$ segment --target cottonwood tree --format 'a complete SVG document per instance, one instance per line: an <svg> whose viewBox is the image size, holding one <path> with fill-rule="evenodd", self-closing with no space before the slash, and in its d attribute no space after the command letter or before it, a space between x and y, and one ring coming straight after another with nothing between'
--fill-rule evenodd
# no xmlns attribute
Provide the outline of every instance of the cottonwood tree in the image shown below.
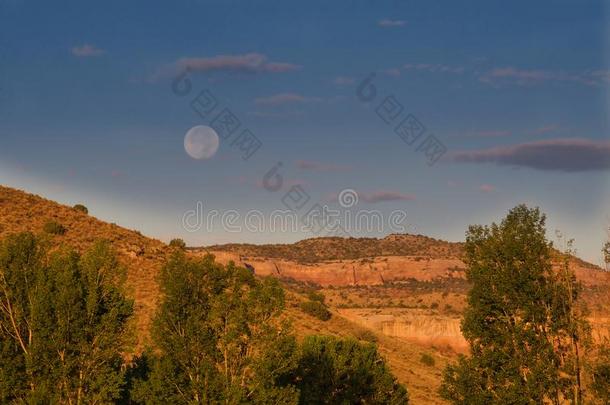
<svg viewBox="0 0 610 405"><path fill-rule="evenodd" d="M309 336L303 340L299 362L299 366L294 376L294 381L300 392L300 404L408 404L408 394L406 388L399 384L378 353L375 345L370 343L361 343L354 339L343 339L327 336Z"/></svg>
<svg viewBox="0 0 610 405"><path fill-rule="evenodd" d="M553 268L553 247L546 239L545 216L538 210L521 205L512 209L501 223L488 226L472 226L468 229L465 247L466 277L473 284L468 296L468 305L462 321L462 331L471 348L471 357L460 357L457 364L449 366L444 372L441 395L455 404L530 404L571 402L581 404L583 396L580 375L580 347L586 340L588 330L585 319L576 307L580 289L569 269L568 261L564 261L558 270Z"/></svg>
<svg viewBox="0 0 610 405"><path fill-rule="evenodd" d="M225 267L219 264L209 255L201 259L188 258L178 251L161 271L160 282L164 298L154 322L153 333L154 349L145 357L150 370L135 385L132 396L134 400L145 403L226 403L295 404L298 399L298 392L293 386L282 382L296 366L297 356L296 341L279 316L284 307L284 294L276 279L257 279L249 270L230 264Z"/></svg>
<svg viewBox="0 0 610 405"><path fill-rule="evenodd" d="M118 399L123 385L122 358L121 353L129 337L128 320L132 313L132 302L124 297L121 287L125 271L118 263L108 244L102 241L82 256L71 250L62 250L49 254L42 243L33 234L23 233L0 242L0 402L35 403L66 403L70 404L105 403Z"/></svg>
<svg viewBox="0 0 610 405"><path fill-rule="evenodd" d="M605 243L604 244L604 248L603 246L602 252L604 256L604 263L606 266L606 271L610 271L610 241L609 241Z"/></svg>

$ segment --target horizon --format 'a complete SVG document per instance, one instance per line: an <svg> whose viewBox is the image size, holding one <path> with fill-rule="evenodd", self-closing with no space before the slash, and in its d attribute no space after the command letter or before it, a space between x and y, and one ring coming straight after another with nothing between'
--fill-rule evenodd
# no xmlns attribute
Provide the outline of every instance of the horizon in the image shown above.
<svg viewBox="0 0 610 405"><path fill-rule="evenodd" d="M599 266L603 263L602 249L610 224L610 143L608 113L608 7L601 0L581 5L570 1L502 4L482 1L439 6L420 1L414 3L357 1L331 4L269 1L263 5L235 1L168 4L152 2L86 4L70 1L64 6L8 1L0 2L0 138L0 183L68 205L85 203L93 216L165 241L179 237L192 247L228 243L291 243L329 233L325 231L270 231L274 212L303 205L297 219L317 204L339 214L341 233L355 237L384 237L400 226L405 232L453 242L462 241L468 225L498 223L514 205L538 206L547 216L548 239L555 241L555 229L574 239L577 256ZM220 222L189 229L188 217L193 211L199 220L212 211L234 214L242 228L236 233ZM371 230L345 224L360 212L382 219L384 227ZM249 213L256 211L268 226L248 232ZM222 113L235 127L221 124Z"/></svg>

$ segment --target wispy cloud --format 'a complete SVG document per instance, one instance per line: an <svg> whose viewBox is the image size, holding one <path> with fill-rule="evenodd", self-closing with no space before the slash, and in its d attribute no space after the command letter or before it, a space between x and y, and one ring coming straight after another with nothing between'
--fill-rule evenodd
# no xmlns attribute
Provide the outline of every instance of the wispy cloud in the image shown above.
<svg viewBox="0 0 610 405"><path fill-rule="evenodd" d="M295 162L296 167L303 170L317 171L322 172L327 172L348 171L352 169L352 166L343 165L339 165L331 163L325 163L316 161L306 160L299 160Z"/></svg>
<svg viewBox="0 0 610 405"><path fill-rule="evenodd" d="M187 57L178 59L173 63L158 70L150 79L154 81L162 77L174 75L178 72L188 71L193 72L208 73L212 72L257 74L258 73L284 73L298 70L302 66L292 63L271 61L267 56L259 53L249 53L245 54L228 55L226 54L207 57Z"/></svg>
<svg viewBox="0 0 610 405"><path fill-rule="evenodd" d="M461 66L453 66L442 64L436 64L421 63L417 64L406 64L401 67L405 70L421 71L433 73L441 73L460 74L464 73L466 69Z"/></svg>
<svg viewBox="0 0 610 405"><path fill-rule="evenodd" d="M394 191L375 191L377 192L365 193L360 193L359 195L362 200L369 203L376 203L390 201L410 201L415 200L415 195L411 194L406 194Z"/></svg>
<svg viewBox="0 0 610 405"><path fill-rule="evenodd" d="M393 77L398 77L401 75L401 71L399 69L395 68L390 68L382 71L382 73L388 76Z"/></svg>
<svg viewBox="0 0 610 405"><path fill-rule="evenodd" d="M557 132L555 131L561 130L560 129L559 125L555 124L549 124L551 125L546 125L535 129L530 131L529 133L533 135L541 135L552 132Z"/></svg>
<svg viewBox="0 0 610 405"><path fill-rule="evenodd" d="M511 132L507 130L487 130L485 131L479 131L475 132L456 135L456 137L467 138L492 138L505 137L511 135Z"/></svg>
<svg viewBox="0 0 610 405"><path fill-rule="evenodd" d="M369 192L357 191L358 199L363 202L372 204L385 202L396 201L412 201L416 199L415 194L407 194L396 191L381 190L379 191ZM328 201L337 202L339 198L338 194L331 194Z"/></svg>
<svg viewBox="0 0 610 405"><path fill-rule="evenodd" d="M378 21L378 25L381 27L387 28L392 27L400 27L405 25L407 21L402 20L384 19Z"/></svg>
<svg viewBox="0 0 610 405"><path fill-rule="evenodd" d="M239 176L236 180L240 185L252 187L259 189L266 189L265 185L261 179L250 179L245 176ZM282 183L282 189L288 189L292 187L300 186L304 187L310 185L306 180L298 179L284 179Z"/></svg>
<svg viewBox="0 0 610 405"><path fill-rule="evenodd" d="M450 160L460 163L490 163L498 165L523 167L551 171L576 172L610 170L610 142L578 138L574 139L556 139L525 143L511 146L505 146L487 149L455 152L449 156Z"/></svg>
<svg viewBox="0 0 610 405"><path fill-rule="evenodd" d="M93 45L89 44L85 44L71 48L71 52L74 56L81 57L92 57L99 56L105 53L105 51Z"/></svg>
<svg viewBox="0 0 610 405"><path fill-rule="evenodd" d="M281 111L260 111L252 111L248 112L249 115L260 118L284 118L297 117L305 115L305 112L301 110Z"/></svg>
<svg viewBox="0 0 610 405"><path fill-rule="evenodd" d="M510 67L496 67L480 75L479 79L481 82L493 85L509 84L526 85L533 85L551 82L570 82L590 86L594 86L610 82L610 71L606 70L590 70L577 73L571 73L563 71L557 71L541 69L522 69L508 66Z"/></svg>
<svg viewBox="0 0 610 405"><path fill-rule="evenodd" d="M334 84L340 86L351 85L355 83L355 79L351 77L341 76L337 76L333 81Z"/></svg>
<svg viewBox="0 0 610 405"><path fill-rule="evenodd" d="M492 185L488 184L482 184L479 188L480 191L488 193L493 192L497 189Z"/></svg>
<svg viewBox="0 0 610 405"><path fill-rule="evenodd" d="M297 93L281 93L270 96L258 98L254 100L255 104L259 105L270 106L275 106L287 104L293 104L315 102L319 102L323 99L316 97L307 97Z"/></svg>

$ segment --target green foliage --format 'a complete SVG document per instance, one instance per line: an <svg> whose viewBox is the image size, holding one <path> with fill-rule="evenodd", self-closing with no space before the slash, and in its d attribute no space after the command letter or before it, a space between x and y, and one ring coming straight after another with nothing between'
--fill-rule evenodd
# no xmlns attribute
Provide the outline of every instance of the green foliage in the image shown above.
<svg viewBox="0 0 610 405"><path fill-rule="evenodd" d="M308 293L308 299L312 301L316 301L322 303L320 304L325 304L325 295L321 292L317 292L313 290Z"/></svg>
<svg viewBox="0 0 610 405"><path fill-rule="evenodd" d="M408 404L408 395L406 389L397 382L378 353L375 344L364 344L352 339L341 339L325 336L309 336L303 342L297 371L293 379L300 392L300 404Z"/></svg>
<svg viewBox="0 0 610 405"><path fill-rule="evenodd" d="M325 305L318 301L305 301L300 304L301 310L307 314L323 321L326 321L330 319L332 315Z"/></svg>
<svg viewBox="0 0 610 405"><path fill-rule="evenodd" d="M600 347L600 351L599 358L593 366L592 378L593 382L591 387L596 399L601 403L606 404L610 404L610 341L606 340Z"/></svg>
<svg viewBox="0 0 610 405"><path fill-rule="evenodd" d="M127 322L132 313L132 302L125 298L120 287L125 276L108 244L101 241L82 257L70 249L49 254L33 234L26 233L9 237L0 243L0 342L0 402L34 403L107 403L119 398L123 383L121 350L125 348L128 335Z"/></svg>
<svg viewBox="0 0 610 405"><path fill-rule="evenodd" d="M284 293L277 280L270 278L259 280L248 270L230 264L225 267L215 262L211 255L198 260L188 258L181 252L177 252L161 271L160 284L165 298L154 321L153 338L158 354L148 354L149 372L134 385L133 398L146 404L169 403L176 404L222 402L228 403L295 404L299 394L293 386L282 383L297 364L297 344L287 325L278 319L284 307Z"/></svg>
<svg viewBox="0 0 610 405"><path fill-rule="evenodd" d="M85 214L89 214L87 213L89 212L87 207L81 204L77 204L72 208L75 209L77 211L81 212Z"/></svg>
<svg viewBox="0 0 610 405"><path fill-rule="evenodd" d="M425 365L431 367L432 367L435 365L435 361L433 357L429 354L427 353L423 353L420 358L420 362Z"/></svg>
<svg viewBox="0 0 610 405"><path fill-rule="evenodd" d="M179 238L175 238L170 241L169 244L170 247L174 247L179 249L182 250L186 249L186 244L183 240Z"/></svg>
<svg viewBox="0 0 610 405"><path fill-rule="evenodd" d="M472 357L461 357L457 364L450 366L445 370L441 393L447 400L457 404L538 404L547 402L578 401L581 393L578 351L586 333L586 322L577 315L574 304L578 298L579 288L567 266L560 272L553 271L551 261L552 245L546 240L545 217L539 210L520 205L511 210L501 224L493 224L489 227L471 226L468 231L465 248L467 268L466 275L473 287L468 295L468 304L462 323L462 332L470 344Z"/></svg>
<svg viewBox="0 0 610 405"><path fill-rule="evenodd" d="M52 220L45 223L43 229L44 232L49 234L56 235L61 235L65 234L66 230L66 228L62 225L56 221Z"/></svg>
<svg viewBox="0 0 610 405"><path fill-rule="evenodd" d="M377 340L377 336L371 330L367 329L362 329L358 331L357 331L354 336L358 339L369 343L375 343Z"/></svg>

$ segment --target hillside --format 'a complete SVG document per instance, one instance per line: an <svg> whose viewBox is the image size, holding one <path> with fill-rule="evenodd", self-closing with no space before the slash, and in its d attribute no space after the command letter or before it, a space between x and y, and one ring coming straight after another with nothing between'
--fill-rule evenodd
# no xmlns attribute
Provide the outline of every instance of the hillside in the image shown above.
<svg viewBox="0 0 610 405"><path fill-rule="evenodd" d="M292 244L260 245L233 244L189 249L191 255L201 255L211 251L222 264L230 261L249 266L260 276L273 276L282 280L288 294L286 316L290 318L299 339L308 334L327 334L339 336L354 336L362 340L375 341L399 380L407 385L414 403L443 403L436 392L444 366L467 348L459 330L459 324L469 286L464 277L464 264L461 259L463 244L442 241L420 235L390 235L384 238L314 238ZM0 186L0 237L27 230L41 235L46 222L55 221L67 229L64 234L47 236L52 246L69 245L82 252L99 239L109 240L118 252L121 263L126 266L128 291L135 300L135 320L138 336L136 351L140 350L147 341L151 320L160 297L156 276L173 249L160 241L143 236L137 231L125 229L99 220L78 210L17 190ZM589 307L594 331L603 333L610 324L610 304L607 299L610 288L610 273L602 272L595 266L574 257L573 263L577 276L585 285L584 296ZM324 323L302 312L299 305L311 290L323 293L333 317ZM424 364L421 360L423 354L433 356L434 364Z"/></svg>
<svg viewBox="0 0 610 405"><path fill-rule="evenodd" d="M127 267L127 281L129 292L135 300L135 312L139 347L145 341L159 296L159 291L156 279L160 267L171 251L167 245L160 241L143 236L138 231L128 230L117 225L104 222L70 207L30 194L10 188L0 186L0 237L19 232L28 231L38 234L43 233L43 227L49 221L56 221L67 229L63 235L55 235L49 239L51 244L57 246L63 244L70 246L79 251L84 251L100 238L110 241L118 253L120 262Z"/></svg>
<svg viewBox="0 0 610 405"><path fill-rule="evenodd" d="M171 253L171 248L162 242L142 235L137 231L104 222L68 206L62 205L44 198L0 185L0 237L15 233L26 231L42 234L44 225L49 221L56 221L67 229L63 235L49 236L49 243L53 246L68 245L82 252L99 239L109 240L118 252L121 263L127 267L127 285L129 294L135 299L135 320L137 331L137 351L147 342L151 320L160 297L156 277L162 265ZM332 317L330 321L322 322L303 313L299 308L299 303L305 299L298 284L287 283L288 298L286 316L291 319L299 339L309 334L325 334L337 336L353 336L367 340L374 339L399 380L408 386L413 403L443 403L436 392L442 367L455 355L451 352L441 352L424 345L413 345L400 338L387 336L370 330L344 317L331 306ZM426 366L419 363L423 353L431 353L437 361L436 366Z"/></svg>

